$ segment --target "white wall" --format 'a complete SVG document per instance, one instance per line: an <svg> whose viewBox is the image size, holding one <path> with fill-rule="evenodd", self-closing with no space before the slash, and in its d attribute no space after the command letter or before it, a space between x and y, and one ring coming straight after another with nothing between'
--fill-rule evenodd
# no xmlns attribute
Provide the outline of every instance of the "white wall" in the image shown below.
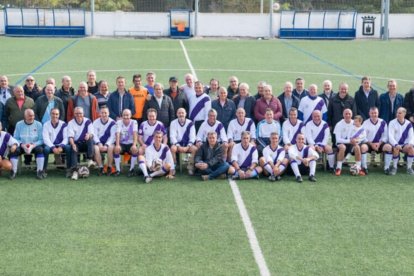
<svg viewBox="0 0 414 276"><path fill-rule="evenodd" d="M169 13L140 13L118 12L95 12L94 17L95 22L94 27L94 35L99 36L113 36L117 35L126 36L169 36ZM264 37L269 36L270 28L270 19L268 14L226 14L200 13L198 17L198 27L197 31L199 36L230 37ZM390 38L403 38L414 37L414 14L391 14L389 20L389 32ZM357 14L357 38L380 38L380 14ZM374 36L362 36L363 16L376 16L375 23L375 32ZM280 25L280 14L276 12L273 16L273 24L272 28L274 36L278 36ZM86 23L87 35L91 35L91 26L90 13L86 13ZM1 9L0 14L0 34L4 34L4 13ZM191 25L192 33L194 33L194 14L191 15ZM318 26L319 23L317 19L311 26Z"/></svg>

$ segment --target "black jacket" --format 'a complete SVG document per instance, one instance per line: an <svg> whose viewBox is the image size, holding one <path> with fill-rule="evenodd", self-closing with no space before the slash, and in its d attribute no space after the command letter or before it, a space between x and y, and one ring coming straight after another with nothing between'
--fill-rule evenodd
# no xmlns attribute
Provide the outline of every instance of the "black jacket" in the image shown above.
<svg viewBox="0 0 414 276"><path fill-rule="evenodd" d="M356 111L358 115L362 116L364 120L368 119L369 117L369 110L371 107L375 107L379 108L380 103L379 100L378 92L376 90L372 89L370 91L367 98L363 90L362 86L360 86L359 90L355 92L355 99Z"/></svg>
<svg viewBox="0 0 414 276"><path fill-rule="evenodd" d="M171 121L175 119L175 114L173 102L169 96L163 95L162 99L161 108L159 105L155 97L156 96L152 96L150 100L145 103L143 116L144 120L148 120L147 115L147 111L149 108L153 108L158 111L157 112L157 120L162 122L163 123L165 127L169 127L171 122Z"/></svg>
<svg viewBox="0 0 414 276"><path fill-rule="evenodd" d="M209 167L211 167L215 165L223 163L223 153L222 146L217 142L212 149L211 147L210 147L208 142L204 142L201 147L197 150L194 161L197 163L203 162L207 163Z"/></svg>
<svg viewBox="0 0 414 276"><path fill-rule="evenodd" d="M343 119L343 110L347 108L352 110L354 117L356 114L356 108L354 98L348 94L343 98L339 97L339 93L332 98L332 99L329 104L328 109L328 124L332 129L333 130L335 126L339 121Z"/></svg>

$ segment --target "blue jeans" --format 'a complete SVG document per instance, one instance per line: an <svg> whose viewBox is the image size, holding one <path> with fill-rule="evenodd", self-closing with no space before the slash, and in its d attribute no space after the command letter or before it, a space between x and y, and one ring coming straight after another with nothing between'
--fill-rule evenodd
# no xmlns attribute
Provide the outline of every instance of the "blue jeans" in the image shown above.
<svg viewBox="0 0 414 276"><path fill-rule="evenodd" d="M205 170L201 170L201 175L208 175L210 180L214 179L221 175L222 174L227 173L227 172L229 168L229 164L226 162L222 162L224 163L220 163L208 168Z"/></svg>
<svg viewBox="0 0 414 276"><path fill-rule="evenodd" d="M69 144L62 146L63 150L63 151L66 155L66 168L70 168L70 159L71 155L70 154L70 150L71 148ZM44 170L48 169L47 168L49 156L50 153L53 152L50 147L49 147L45 145L44 148Z"/></svg>

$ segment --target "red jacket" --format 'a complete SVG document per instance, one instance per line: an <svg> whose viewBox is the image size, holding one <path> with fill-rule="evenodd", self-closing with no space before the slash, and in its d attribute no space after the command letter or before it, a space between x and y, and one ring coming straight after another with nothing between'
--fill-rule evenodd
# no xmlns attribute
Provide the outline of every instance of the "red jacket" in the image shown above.
<svg viewBox="0 0 414 276"><path fill-rule="evenodd" d="M265 117L266 109L269 108L273 110L273 119L279 121L282 116L282 107L281 103L277 97L272 96L270 100L269 105L264 98L264 97L259 98L256 102L254 110L255 120L259 121L263 120Z"/></svg>

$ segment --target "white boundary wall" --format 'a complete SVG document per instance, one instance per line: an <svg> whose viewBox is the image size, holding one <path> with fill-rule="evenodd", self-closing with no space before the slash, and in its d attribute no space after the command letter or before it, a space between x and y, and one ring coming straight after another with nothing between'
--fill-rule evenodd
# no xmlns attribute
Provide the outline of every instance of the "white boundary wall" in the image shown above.
<svg viewBox="0 0 414 276"><path fill-rule="evenodd" d="M95 12L94 17L95 22L94 27L94 35L99 36L169 36L169 13L142 13L120 12ZM197 35L208 37L268 37L270 32L270 18L268 14L233 14L211 13L199 13ZM390 14L389 21L389 32L390 38L414 38L414 14ZM380 14L357 14L357 38L380 38ZM375 32L373 36L363 36L362 33L363 16L375 16ZM274 36L278 36L280 25L280 14L276 12L273 16L272 32ZM86 13L86 23L87 35L91 34L91 18L90 13ZM0 34L4 34L4 12L0 10ZM193 33L195 32L194 21L194 13L191 16L191 28ZM316 21L312 23L318 25Z"/></svg>

